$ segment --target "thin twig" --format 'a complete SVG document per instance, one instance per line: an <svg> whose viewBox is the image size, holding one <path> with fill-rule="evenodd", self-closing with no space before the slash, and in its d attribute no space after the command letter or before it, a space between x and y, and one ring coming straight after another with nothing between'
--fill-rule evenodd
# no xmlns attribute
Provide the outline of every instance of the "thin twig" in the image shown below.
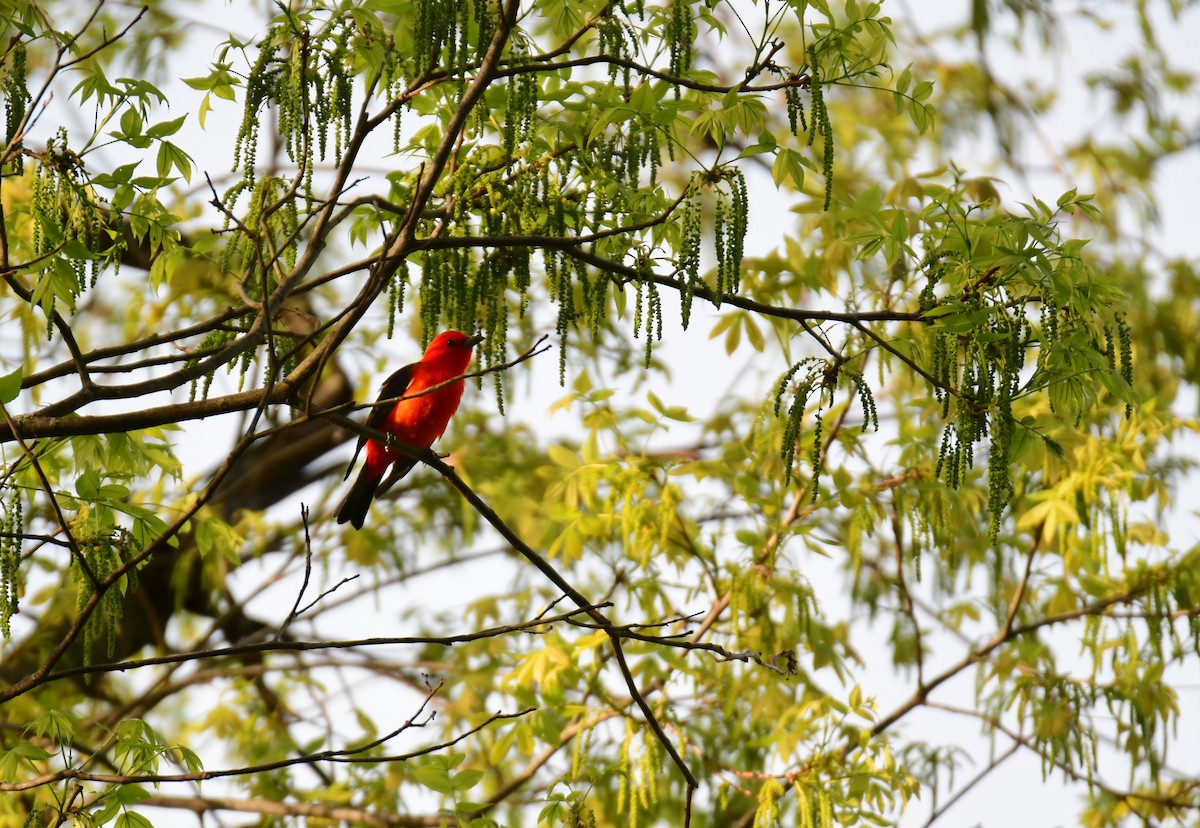
<svg viewBox="0 0 1200 828"><path fill-rule="evenodd" d="M277 631L273 640L278 642L285 632L287 628L299 613L299 606L307 589L311 577L312 567L312 557L311 538L309 524L309 511L308 506L302 503L300 508L304 537L305 563L303 580L292 607L288 615Z"/></svg>

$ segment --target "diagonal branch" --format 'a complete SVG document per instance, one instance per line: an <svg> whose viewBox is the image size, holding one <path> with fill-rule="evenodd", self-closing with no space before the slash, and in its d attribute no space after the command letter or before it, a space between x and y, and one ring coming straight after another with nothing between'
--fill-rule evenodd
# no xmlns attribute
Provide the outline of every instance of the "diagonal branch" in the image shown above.
<svg viewBox="0 0 1200 828"><path fill-rule="evenodd" d="M541 572L580 608L590 607L591 603L539 553L531 547L472 489L461 479L453 469L428 451L421 459L440 473L507 542ZM685 780L687 787L684 826L689 825L692 796L699 783L680 755L637 686L627 663L621 644L622 633L596 608L586 612L608 635L622 675L631 694L656 738L667 752Z"/></svg>

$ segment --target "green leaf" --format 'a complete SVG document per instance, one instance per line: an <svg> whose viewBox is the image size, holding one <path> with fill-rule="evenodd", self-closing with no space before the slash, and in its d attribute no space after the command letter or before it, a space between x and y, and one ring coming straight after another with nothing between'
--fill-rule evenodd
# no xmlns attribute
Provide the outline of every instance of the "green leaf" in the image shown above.
<svg viewBox="0 0 1200 828"><path fill-rule="evenodd" d="M72 714L60 710L52 709L47 711L28 725L26 729L41 737L48 739L55 744L61 745L70 743L75 733L76 722Z"/></svg>
<svg viewBox="0 0 1200 828"><path fill-rule="evenodd" d="M760 133L758 141L754 144L748 146L737 156L739 159L776 151L778 147L777 141L772 133L768 131Z"/></svg>
<svg viewBox="0 0 1200 828"><path fill-rule="evenodd" d="M189 748L179 745L176 749L183 764L187 769L189 773L200 773L203 769L203 763L197 754ZM146 796L150 796L147 792Z"/></svg>
<svg viewBox="0 0 1200 828"><path fill-rule="evenodd" d="M101 480L98 471L91 469L82 474L76 479L75 488L76 492L82 500L94 501L98 498Z"/></svg>
<svg viewBox="0 0 1200 828"><path fill-rule="evenodd" d="M174 134L181 128L186 119L186 114L176 119L156 124L146 130L146 134L154 138L164 138Z"/></svg>
<svg viewBox="0 0 1200 828"><path fill-rule="evenodd" d="M49 758L52 754L39 746L26 743L15 745L10 752L24 759L32 761L41 761Z"/></svg>
<svg viewBox="0 0 1200 828"><path fill-rule="evenodd" d="M475 786L482 778L484 774L483 770L471 769L466 769L454 775L451 780L451 785L454 791L459 792L468 790Z"/></svg>
<svg viewBox="0 0 1200 828"><path fill-rule="evenodd" d="M0 377L0 403L6 404L16 399L20 392L23 375L23 368L19 367L10 373Z"/></svg>
<svg viewBox="0 0 1200 828"><path fill-rule="evenodd" d="M112 189L122 184L128 183L137 167L139 162L134 162L129 164L119 166L110 173L103 173L92 176L91 181L93 186L103 187Z"/></svg>
<svg viewBox="0 0 1200 828"><path fill-rule="evenodd" d="M116 788L116 792L115 800L122 805L130 805L139 803L151 798L151 793L138 785L130 784L123 784Z"/></svg>
<svg viewBox="0 0 1200 828"><path fill-rule="evenodd" d="M762 333L757 324L748 314L744 323L747 340L756 351L761 352L765 349L765 340Z"/></svg>
<svg viewBox="0 0 1200 828"><path fill-rule="evenodd" d="M573 469L579 467L582 462L580 457L577 452L556 444L549 444L546 449L550 459L557 465L564 468Z"/></svg>
<svg viewBox="0 0 1200 828"><path fill-rule="evenodd" d="M120 124L124 137L129 138L142 134L143 120L136 108L131 107L126 110L121 119Z"/></svg>
<svg viewBox="0 0 1200 828"><path fill-rule="evenodd" d="M172 168L177 169L186 181L190 182L192 169L190 156L171 142L163 141L160 145L157 161L157 171L160 177L168 176Z"/></svg>
<svg viewBox="0 0 1200 828"><path fill-rule="evenodd" d="M413 771L413 775L417 782L427 788L437 793L448 794L454 791L453 783L448 770L439 763L428 763L417 768Z"/></svg>
<svg viewBox="0 0 1200 828"><path fill-rule="evenodd" d="M114 824L116 828L154 828L153 824L145 817L136 813L126 811L119 816Z"/></svg>
<svg viewBox="0 0 1200 828"><path fill-rule="evenodd" d="M798 190L802 188L805 176L801 155L792 149L780 148L772 165L772 178L776 185L782 187L788 184Z"/></svg>

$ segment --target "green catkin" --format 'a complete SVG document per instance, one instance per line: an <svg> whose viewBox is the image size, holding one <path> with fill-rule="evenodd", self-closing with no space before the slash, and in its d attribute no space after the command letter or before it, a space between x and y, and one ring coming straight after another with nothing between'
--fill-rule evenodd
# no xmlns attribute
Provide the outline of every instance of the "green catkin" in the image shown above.
<svg viewBox="0 0 1200 828"><path fill-rule="evenodd" d="M495 29L496 23L493 13L493 3L482 0L476 0L474 7L475 19L474 18L475 28L478 32L478 37L475 44L475 61L483 60Z"/></svg>
<svg viewBox="0 0 1200 828"><path fill-rule="evenodd" d="M81 565L80 561L76 560L72 564L72 574L77 586L75 617L81 616L85 606L92 593L92 585ZM89 666L91 662L91 656L95 627L95 623L98 613L94 613L84 625L82 630L83 660L85 666ZM80 554L86 556L85 547L80 546Z"/></svg>
<svg viewBox="0 0 1200 828"><path fill-rule="evenodd" d="M403 260L389 281L388 292L388 318L387 339L393 339L396 318L403 313L405 289L408 277L408 262Z"/></svg>
<svg viewBox="0 0 1200 828"><path fill-rule="evenodd" d="M808 52L811 71L810 91L812 98L812 116L808 136L808 144L812 146L819 131L823 137L822 173L825 178L825 188L823 210L828 211L832 197L834 153L833 135L827 106L824 99L824 88L820 78L816 56L816 47L810 44Z"/></svg>
<svg viewBox="0 0 1200 828"><path fill-rule="evenodd" d="M948 425L944 428L941 442L939 448L938 459L935 468L935 478L941 479L943 470L948 466L948 461L950 454L950 445L952 426Z"/></svg>
<svg viewBox="0 0 1200 828"><path fill-rule="evenodd" d="M824 139L823 155L824 161L823 172L825 179L823 210L828 211L830 207L832 199L834 176L833 168L834 154L833 132L828 117L828 112L822 100L822 110L824 117L823 133Z"/></svg>
<svg viewBox="0 0 1200 828"><path fill-rule="evenodd" d="M804 374L792 397L792 402L788 410L781 443L781 458L783 462L785 479L790 479L795 459L796 448L800 438L803 415L811 395L819 379L823 376L827 366L823 359L810 357L796 363L782 376L776 388L773 410L776 417L780 416L783 409L783 402L792 379L803 369Z"/></svg>
<svg viewBox="0 0 1200 828"><path fill-rule="evenodd" d="M590 328L593 339L599 341L601 327L606 317L608 302L607 297L609 285L609 280L601 277L594 280L592 291L590 324Z"/></svg>
<svg viewBox="0 0 1200 828"><path fill-rule="evenodd" d="M505 87L506 99L506 113L502 127L503 149L506 162L506 169L511 169L513 162L517 141L519 121L518 114L520 107L519 95L520 91L518 80L520 75L510 77Z"/></svg>
<svg viewBox="0 0 1200 828"><path fill-rule="evenodd" d="M611 55L615 57L622 57L622 41L615 31L619 25L614 15L609 14L601 17L596 26L599 52L604 55ZM606 68L609 81L615 84L618 71L617 62L609 61Z"/></svg>
<svg viewBox="0 0 1200 828"><path fill-rule="evenodd" d="M727 206L724 201L719 199L714 209L713 239L717 264L717 282L715 291L716 297L715 301L719 307L720 298L726 294L727 273L729 262L726 252L726 235L725 230Z"/></svg>
<svg viewBox="0 0 1200 828"><path fill-rule="evenodd" d="M793 135L798 137L800 124L803 118L803 109L799 89L795 86L787 86L784 91L785 102L788 118L790 131Z"/></svg>
<svg viewBox="0 0 1200 828"><path fill-rule="evenodd" d="M946 393L944 387L942 378L946 365L946 356L943 338L938 333L934 332L930 334L931 344L930 374L935 380L931 390L935 400L940 403Z"/></svg>
<svg viewBox="0 0 1200 828"><path fill-rule="evenodd" d="M623 162L620 168L620 177L622 182L636 186L641 169L644 143L642 138L645 127L639 119L630 123L630 131L626 139L621 158Z"/></svg>
<svg viewBox="0 0 1200 828"><path fill-rule="evenodd" d="M673 0L669 13L667 28L670 55L669 70L672 75L679 77L691 68L693 57L693 47L696 31L690 4L685 0ZM681 94L679 84L672 84L677 100Z"/></svg>
<svg viewBox="0 0 1200 828"><path fill-rule="evenodd" d="M640 280L635 283L635 297L633 327L633 337L638 338L642 326L643 318L644 288L644 283Z"/></svg>
<svg viewBox="0 0 1200 828"><path fill-rule="evenodd" d="M351 37L353 30L348 26L344 26L328 63L328 70L333 79L333 93L329 114L336 124L335 137L334 157L339 159L343 156L350 139L352 116L353 79L347 68L354 60L351 48Z"/></svg>
<svg viewBox="0 0 1200 828"><path fill-rule="evenodd" d="M24 156L18 134L26 117L28 100L32 99L27 88L26 59L26 50L24 44L18 41L12 50L11 64L5 75L0 89L5 105L5 141L10 156L9 167L3 172L19 175L24 172Z"/></svg>
<svg viewBox="0 0 1200 828"><path fill-rule="evenodd" d="M652 189L656 188L658 179L658 173L661 163L661 150L659 133L657 128L647 130L647 149L649 176L648 186Z"/></svg>
<svg viewBox="0 0 1200 828"><path fill-rule="evenodd" d="M123 235L108 233L107 226L110 219L95 200L95 196L84 176L82 161L70 148L66 129L60 128L48 141L34 173L30 203L30 214L33 220L32 242L35 253L45 261L42 272L66 264L74 278L66 301L73 312L77 297L95 285L104 263L118 262L124 248ZM63 242L76 242L95 255L89 261L84 258L51 256ZM49 319L56 311L56 291L46 291L39 303ZM101 238L112 241L107 249L100 250ZM52 338L55 326L47 324L47 337Z"/></svg>
<svg viewBox="0 0 1200 828"><path fill-rule="evenodd" d="M689 323L695 286L701 281L700 272L700 249L702 233L702 218L698 188L693 184L692 189L684 203L683 226L683 236L678 266L681 284L680 296L682 325L686 329Z"/></svg>
<svg viewBox="0 0 1200 828"><path fill-rule="evenodd" d="M847 371L852 383L859 398L863 414L863 423L860 431L865 432L872 427L876 432L880 429L875 401L870 386L865 380L862 374L857 372Z"/></svg>
<svg viewBox="0 0 1200 828"><path fill-rule="evenodd" d="M784 467L784 480L790 480L795 460L796 447L799 439L804 411L808 395L811 390L811 384L804 384L798 390L788 414L788 420L785 426L781 456Z"/></svg>
<svg viewBox="0 0 1200 828"><path fill-rule="evenodd" d="M1009 465L1009 460L1013 426L1010 394L1006 391L1001 394L994 414L988 465L988 484L989 537L992 542L997 541L1003 511L1011 499L1013 493Z"/></svg>
<svg viewBox="0 0 1200 828"><path fill-rule="evenodd" d="M423 48L425 44L432 44L432 6L436 0L417 0L415 12L413 41L416 46L413 57L414 69L414 75L419 76L423 75L429 68L430 51Z"/></svg>
<svg viewBox="0 0 1200 828"><path fill-rule="evenodd" d="M730 174L731 200L725 247L728 252L728 261L725 268L725 279L720 289L721 294L733 294L739 292L740 284L741 266L744 254L744 244L749 225L748 216L749 206L747 186L743 173L735 168ZM717 297L718 307L721 297Z"/></svg>
<svg viewBox="0 0 1200 828"><path fill-rule="evenodd" d="M435 327L437 318L440 313L440 303L437 291L438 282L436 273L440 256L434 251L430 250L425 252L422 262L419 294L420 300L420 318L422 329L426 331L431 330Z"/></svg>
<svg viewBox="0 0 1200 828"><path fill-rule="evenodd" d="M822 444L823 420L821 411L819 407L814 418L814 429L812 445L810 454L812 469L811 500L814 504L818 499L820 477L822 470Z"/></svg>
<svg viewBox="0 0 1200 828"><path fill-rule="evenodd" d="M1133 365L1131 329L1124 314L1119 314L1116 319L1118 337L1120 374L1131 387L1133 382ZM1127 420L1131 418L1133 411L1132 403L1127 402L1125 408L1125 416Z"/></svg>
<svg viewBox="0 0 1200 828"><path fill-rule="evenodd" d="M459 21L467 20L471 10L467 4L459 0L451 12L451 17L448 24L444 42L445 53L441 65L449 67L452 72L458 66L460 34L467 26Z"/></svg>
<svg viewBox="0 0 1200 828"><path fill-rule="evenodd" d="M255 172L260 111L271 95L273 83L278 73L269 69L277 54L279 35L279 28L272 28L264 38L256 62L247 75L243 120L235 141L232 170L243 169L243 181L248 185L253 184Z"/></svg>
<svg viewBox="0 0 1200 828"><path fill-rule="evenodd" d="M281 82L276 85L272 95L277 111L277 121L278 129L289 158L294 161L300 154L298 144L305 121L305 65L307 54L307 39L305 31L297 34L293 32L287 41L290 45L286 62L282 63L281 70L282 75Z"/></svg>
<svg viewBox="0 0 1200 828"><path fill-rule="evenodd" d="M459 66L460 60L470 53L470 40L471 22L477 18L476 0L460 0L457 6L458 16L457 38L451 37L448 46L447 65L452 67L452 71Z"/></svg>
<svg viewBox="0 0 1200 828"><path fill-rule="evenodd" d="M402 144L402 120L403 106L396 106L391 116L392 122L392 138L393 154L397 155L400 153ZM398 83L396 89L393 93L393 97L399 94L400 86Z"/></svg>
<svg viewBox="0 0 1200 828"><path fill-rule="evenodd" d="M1007 348L1000 365L998 397L996 401L989 460L989 501L991 522L989 534L994 542L997 538L1002 514L1015 495L1009 468L1012 442L1015 431L1015 422L1012 412L1012 401L1019 392L1020 376L1024 361L1024 351L1021 343L1023 322L1010 323L1003 331Z"/></svg>
<svg viewBox="0 0 1200 828"><path fill-rule="evenodd" d="M565 387L566 365L570 327L576 316L573 287L570 268L563 266L557 270L557 284L554 289L558 304L558 314L556 324L556 332L559 339L559 375L560 385Z"/></svg>
<svg viewBox="0 0 1200 828"><path fill-rule="evenodd" d="M15 487L10 490L10 496L3 520L0 524L0 568L0 635L5 639L11 638L10 619L19 612L19 597L20 591L19 568L21 552L21 535L24 531L23 506L19 490Z"/></svg>
<svg viewBox="0 0 1200 828"><path fill-rule="evenodd" d="M119 528L114 534L83 539L79 543L79 557L73 561L71 569L73 579L77 585L76 614L80 614L94 592L93 578L102 582L121 566L124 549L129 543L128 532ZM115 650L115 638L122 610L122 595L136 588L136 573L131 570L123 575L127 585L123 591L117 583L104 592L96 609L85 623L83 629L84 664L90 664L97 633L103 628L105 632L106 655L110 658Z"/></svg>
<svg viewBox="0 0 1200 828"><path fill-rule="evenodd" d="M814 828L812 803L811 803L804 786L799 782L794 782L793 786L796 793L797 828Z"/></svg>
<svg viewBox="0 0 1200 828"><path fill-rule="evenodd" d="M661 298L656 285L650 281L647 285L647 306L645 351L643 364L647 369L651 366L653 342L662 340L663 320Z"/></svg>

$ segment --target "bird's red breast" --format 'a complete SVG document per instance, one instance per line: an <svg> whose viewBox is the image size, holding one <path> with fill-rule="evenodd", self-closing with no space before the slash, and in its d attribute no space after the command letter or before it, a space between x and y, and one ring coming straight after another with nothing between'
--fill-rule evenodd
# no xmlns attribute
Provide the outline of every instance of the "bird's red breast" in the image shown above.
<svg viewBox="0 0 1200 828"><path fill-rule="evenodd" d="M427 394L413 396L420 392L463 374L470 364L473 346L479 340L456 331L448 331L441 334L430 343L420 361L410 366L411 378L403 399L396 403L388 413L381 428L403 442L426 449L444 433L451 418L457 409L464 391L463 380L453 382ZM386 449L374 441L368 441L366 467L380 471L400 455Z"/></svg>

